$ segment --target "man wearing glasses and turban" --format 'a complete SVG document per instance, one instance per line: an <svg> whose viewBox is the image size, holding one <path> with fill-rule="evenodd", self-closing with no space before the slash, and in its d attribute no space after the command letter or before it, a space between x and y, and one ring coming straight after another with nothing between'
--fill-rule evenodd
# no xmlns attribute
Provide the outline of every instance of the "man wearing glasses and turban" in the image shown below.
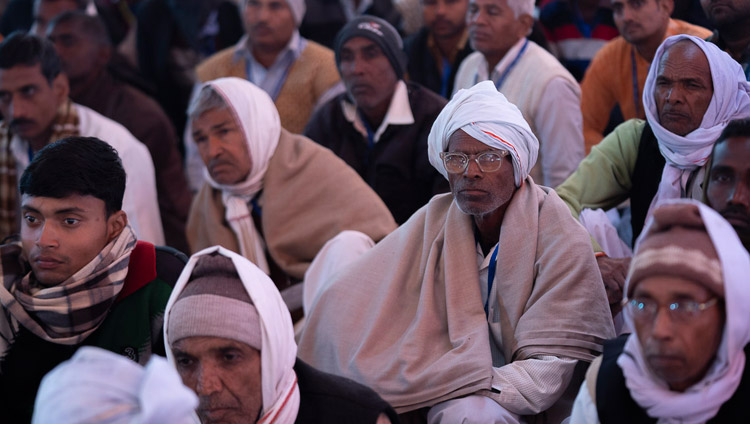
<svg viewBox="0 0 750 424"><path fill-rule="evenodd" d="M450 183L452 194L438 195L390 235L337 271L331 264L369 244L360 233L346 232L328 242L306 273L305 302L308 320L299 345L299 357L325 371L350 378L374 389L401 414L409 413L405 420L424 418L431 423L514 423L547 410L560 399L571 380L578 361L590 361L600 352L602 341L614 334L606 297L587 234L571 215L553 190L537 185L528 175L536 160L539 143L519 111L489 82L483 82L469 89L458 92L436 119L428 140L430 162Z"/></svg>

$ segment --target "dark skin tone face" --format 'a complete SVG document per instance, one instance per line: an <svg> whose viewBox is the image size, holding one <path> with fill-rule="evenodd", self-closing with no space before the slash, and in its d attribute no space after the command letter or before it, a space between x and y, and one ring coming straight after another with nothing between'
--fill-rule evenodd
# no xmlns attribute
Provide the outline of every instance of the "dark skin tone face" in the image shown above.
<svg viewBox="0 0 750 424"><path fill-rule="evenodd" d="M355 101L358 109L364 114L372 128L376 128L380 125L386 114L395 90L398 78L392 66L380 47L372 41L363 37L354 37L343 43L340 53L340 61L339 70L348 92Z"/></svg>
<svg viewBox="0 0 750 424"><path fill-rule="evenodd" d="M639 54L647 60L651 61L658 47L663 40L667 29L670 15L673 9L673 0L612 0L613 19L620 33L627 42L635 46Z"/></svg>
<svg viewBox="0 0 750 424"><path fill-rule="evenodd" d="M724 217L732 225L746 246L750 240L750 137L731 137L716 144L713 152L709 179L706 194L707 203Z"/></svg>
<svg viewBox="0 0 750 424"><path fill-rule="evenodd" d="M679 321L672 316L666 306L673 302L684 301L706 302L716 296L698 283L683 278L668 276L653 276L645 279L637 285L633 292L632 299L655 301L661 306L653 320L635 319L635 331L641 345L648 366L653 373L667 384L674 391L684 391L704 377L715 356L722 338L724 322L724 309L719 305L705 309L687 322Z"/></svg>
<svg viewBox="0 0 750 424"><path fill-rule="evenodd" d="M490 72L514 44L527 35L533 23L533 18L527 14L516 16L514 11L510 7L506 0L470 0L467 16L471 44L473 48L484 55L488 63Z"/></svg>
<svg viewBox="0 0 750 424"><path fill-rule="evenodd" d="M466 27L466 15L468 8L468 0L421 0L424 24L429 28L440 50L446 55L456 45L463 34Z"/></svg>
<svg viewBox="0 0 750 424"><path fill-rule="evenodd" d="M475 161L470 161L464 173L448 174L451 191L461 211L472 216L480 234L482 247L486 252L497 242L504 214L516 189L514 179L514 171L511 159L509 155L503 158L503 164L499 170L487 173L481 171ZM497 150L490 147L470 136L462 130L458 130L449 138L448 152L458 152L470 155Z"/></svg>
<svg viewBox="0 0 750 424"><path fill-rule="evenodd" d="M690 41L684 40L671 46L661 58L653 94L660 123L664 128L677 135L684 136L699 128L713 95L713 83L710 67L706 57L699 47Z"/></svg>

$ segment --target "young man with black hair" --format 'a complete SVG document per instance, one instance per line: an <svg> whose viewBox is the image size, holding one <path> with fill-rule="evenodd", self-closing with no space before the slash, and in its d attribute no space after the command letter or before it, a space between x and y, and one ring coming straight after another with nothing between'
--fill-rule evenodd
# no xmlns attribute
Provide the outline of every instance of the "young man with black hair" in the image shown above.
<svg viewBox="0 0 750 424"><path fill-rule="evenodd" d="M36 392L42 377L59 363L70 358L81 345L102 347L145 365L152 353L165 354L161 333L164 309L172 287L156 275L155 246L137 240L122 206L126 175L117 152L108 144L93 137L70 137L58 141L40 150L21 176L20 183L22 218L21 241L0 246L0 398L3 404L2 421L15 423L30 421Z"/></svg>
<svg viewBox="0 0 750 424"><path fill-rule="evenodd" d="M101 138L116 149L127 172L126 188L123 200L123 209L127 214L135 232L139 238L160 245L165 243L157 199L154 168L148 149L121 125L83 106L73 103L68 99L69 89L67 77L62 72L62 65L52 43L45 39L30 34L14 33L0 44L0 112L4 119L0 124L0 239L16 234L19 230L19 202L17 190L17 176L21 174L37 152L49 143L67 136L85 136Z"/></svg>

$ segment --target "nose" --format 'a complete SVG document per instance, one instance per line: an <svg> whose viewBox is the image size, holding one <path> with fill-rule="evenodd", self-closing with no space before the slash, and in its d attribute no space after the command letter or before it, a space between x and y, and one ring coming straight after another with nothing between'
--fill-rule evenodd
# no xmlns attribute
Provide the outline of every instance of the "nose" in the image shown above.
<svg viewBox="0 0 750 424"><path fill-rule="evenodd" d="M197 379L196 392L198 396L208 396L221 390L222 384L221 380L215 366L203 363L200 365L199 374Z"/></svg>
<svg viewBox="0 0 750 424"><path fill-rule="evenodd" d="M660 307L653 319L653 321L651 334L654 339L661 340L667 339L671 337L674 331L672 319L668 307Z"/></svg>
<svg viewBox="0 0 750 424"><path fill-rule="evenodd" d="M472 158L468 160L468 164L464 173L464 177L469 178L481 178L483 174L481 170L478 165L476 158Z"/></svg>
<svg viewBox="0 0 750 424"><path fill-rule="evenodd" d="M437 3L436 10L436 15L441 16L445 16L446 12L446 6L442 1L438 1Z"/></svg>
<svg viewBox="0 0 750 424"><path fill-rule="evenodd" d="M46 248L57 247L59 242L58 241L57 232L55 227L46 221L45 223L40 226L37 235L37 244L41 247Z"/></svg>
<svg viewBox="0 0 750 424"><path fill-rule="evenodd" d="M23 99L18 96L13 96L9 104L9 113L11 120L19 118L24 118L29 116L29 112L31 108L29 103Z"/></svg>
<svg viewBox="0 0 750 424"><path fill-rule="evenodd" d="M209 158L214 158L220 155L224 150L221 140L217 137L212 135L208 137L207 143Z"/></svg>

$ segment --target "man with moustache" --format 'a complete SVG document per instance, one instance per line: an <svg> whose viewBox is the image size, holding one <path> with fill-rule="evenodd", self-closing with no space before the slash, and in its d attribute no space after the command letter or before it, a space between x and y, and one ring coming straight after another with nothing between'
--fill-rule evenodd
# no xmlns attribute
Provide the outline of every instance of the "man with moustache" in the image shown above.
<svg viewBox="0 0 750 424"><path fill-rule="evenodd" d="M404 49L409 59L407 69L409 80L419 83L446 98L450 97L453 91L454 80L460 63L473 51L468 41L468 33L465 19L468 6L468 0L420 0L424 25L416 34L412 35L404 40Z"/></svg>
<svg viewBox="0 0 750 424"><path fill-rule="evenodd" d="M750 84L746 80L739 64L713 44L693 36L680 35L667 38L657 51L645 85L644 105L647 121L633 119L622 124L596 146L570 178L557 188L558 195L568 204L573 215L578 218L583 208L596 208L609 209L629 199L631 207L631 224L633 240L637 239L652 211L665 200L680 198L703 199L703 189L701 184L707 171L707 162L715 142L730 120L750 117ZM618 312L630 258L617 259L600 256L598 260L613 311Z"/></svg>
<svg viewBox="0 0 750 424"><path fill-rule="evenodd" d="M406 413L413 422L444 423L516 423L545 411L550 422L558 422L571 411L558 402L572 379L578 361L590 361L601 350L600 342L614 335L605 293L586 233L552 189L538 185L528 176L537 156L538 142L520 113L488 80L469 88L456 93L434 123L429 139L429 161L449 182L451 193L435 196L408 221L342 269L323 275L306 304L308 314L299 345L300 358L324 371L351 378L374 389L400 413ZM306 286L318 265L334 267L349 252L361 246L362 235L347 232L330 241L309 269Z"/></svg>
<svg viewBox="0 0 750 424"><path fill-rule="evenodd" d="M68 81L54 47L50 41L33 35L17 32L0 43L0 111L5 119L0 124L0 239L18 233L20 226L19 206L20 198L17 192L17 179L38 151L48 144L66 136L92 136L104 139L117 150L127 172L127 182L123 202L123 209L128 215L129 221L139 238L160 245L165 244L157 197L153 162L147 148L121 125L84 106L76 104L68 98L69 90Z"/></svg>
<svg viewBox="0 0 750 424"><path fill-rule="evenodd" d="M68 11L58 16L50 22L47 37L54 43L70 86L70 97L74 102L90 108L123 125L148 148L154 163L158 200L167 245L184 252L189 250L185 236L185 225L191 201L191 196L185 176L176 133L170 121L157 102L118 77L111 69L112 47L104 24L99 17L87 15L77 11Z"/></svg>
<svg viewBox="0 0 750 424"><path fill-rule="evenodd" d="M743 0L701 0L701 5L711 24L715 28L714 32L708 40L716 44L741 64L745 72L746 78L750 81L750 2Z"/></svg>
<svg viewBox="0 0 750 424"><path fill-rule="evenodd" d="M664 39L672 35L687 34L705 38L711 34L709 30L678 20L669 18L674 6L673 0L612 0L613 18L621 36L609 42L595 55L581 83L581 105L586 153L590 152L592 147L601 141L611 116L613 109L617 108L622 119L627 120L635 118L645 119L646 115L641 99L648 70L657 49Z"/></svg>
<svg viewBox="0 0 750 424"><path fill-rule="evenodd" d="M570 424L626 423L631 424L664 423L737 423L750 421L747 399L750 394L750 367L746 358L750 351L750 323L747 312L750 294L747 276L750 272L750 257L730 225L710 208L693 200L682 199L665 204L656 210L635 253L626 287L625 318L635 332L604 343L604 353L592 363L575 402Z"/></svg>
<svg viewBox="0 0 750 424"><path fill-rule="evenodd" d="M714 146L710 162L710 170L707 174L707 179L704 183L705 194L704 201L731 223L746 249L750 252L750 120L744 119L730 122L724 130Z"/></svg>
<svg viewBox="0 0 750 424"><path fill-rule="evenodd" d="M338 34L335 45L336 61L347 91L327 103L316 112L305 130L306 136L333 151L355 170L383 200L399 225L404 222L434 195L449 190L446 182L429 163L427 152L427 137L435 119L446 103L445 99L416 83L403 81L406 61L401 38L395 29L384 20L371 16L361 16L350 21Z"/></svg>
<svg viewBox="0 0 750 424"><path fill-rule="evenodd" d="M223 50L206 59L195 70L200 83L225 77L234 77L246 79L262 89L270 96L280 117L282 127L294 134L301 133L316 108L343 90L338 84L339 77L335 64L333 52L324 46L300 36L298 29L306 10L305 0L242 0L242 10L246 33L235 46ZM186 165L189 182L193 190L199 190L203 182L204 167L189 128L185 133Z"/></svg>
<svg viewBox="0 0 750 424"><path fill-rule="evenodd" d="M454 91L472 86L483 80L492 80L498 90L520 109L540 143L539 159L531 173L532 178L539 184L551 187L557 186L573 172L584 155L580 108L580 90L577 82L556 58L528 38L534 22L534 0L471 0L467 17L472 47L477 50L463 61L456 77Z"/></svg>

